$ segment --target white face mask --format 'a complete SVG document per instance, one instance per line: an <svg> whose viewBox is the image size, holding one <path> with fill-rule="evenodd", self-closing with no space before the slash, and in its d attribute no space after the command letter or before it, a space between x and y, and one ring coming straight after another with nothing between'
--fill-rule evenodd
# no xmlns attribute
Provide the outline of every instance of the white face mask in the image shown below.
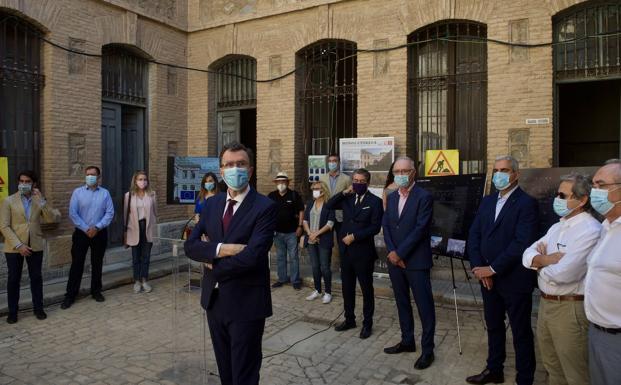
<svg viewBox="0 0 621 385"><path fill-rule="evenodd" d="M313 190L312 193L314 199L317 199L321 197L322 195L322 191L318 190Z"/></svg>
<svg viewBox="0 0 621 385"><path fill-rule="evenodd" d="M287 190L287 185L285 184L279 184L278 183L277 188L280 193L282 193Z"/></svg>

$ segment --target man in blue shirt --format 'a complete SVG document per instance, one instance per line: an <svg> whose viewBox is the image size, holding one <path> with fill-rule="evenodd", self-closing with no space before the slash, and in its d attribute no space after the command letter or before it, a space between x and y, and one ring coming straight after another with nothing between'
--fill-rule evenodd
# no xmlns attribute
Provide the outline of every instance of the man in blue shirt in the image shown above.
<svg viewBox="0 0 621 385"><path fill-rule="evenodd" d="M85 258L89 248L91 249L91 295L98 302L103 302L105 299L101 293L102 287L102 273L103 259L107 244L107 228L110 224L114 216L114 208L110 193L104 188L99 186L101 172L97 166L89 166L85 171L85 185L79 187L74 190L70 201L69 216L75 226L75 230L72 236L72 262L64 301L61 305L61 309L67 309L73 304L79 292L84 268Z"/></svg>

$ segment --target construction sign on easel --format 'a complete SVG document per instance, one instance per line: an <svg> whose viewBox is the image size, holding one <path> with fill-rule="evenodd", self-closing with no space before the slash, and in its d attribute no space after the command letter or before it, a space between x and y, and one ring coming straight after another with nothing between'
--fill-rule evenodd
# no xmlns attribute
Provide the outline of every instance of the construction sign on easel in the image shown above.
<svg viewBox="0 0 621 385"><path fill-rule="evenodd" d="M0 157L0 201L8 196L9 185L8 184L8 157Z"/></svg>
<svg viewBox="0 0 621 385"><path fill-rule="evenodd" d="M438 176L459 175L459 150L427 150L425 154L425 177Z"/></svg>

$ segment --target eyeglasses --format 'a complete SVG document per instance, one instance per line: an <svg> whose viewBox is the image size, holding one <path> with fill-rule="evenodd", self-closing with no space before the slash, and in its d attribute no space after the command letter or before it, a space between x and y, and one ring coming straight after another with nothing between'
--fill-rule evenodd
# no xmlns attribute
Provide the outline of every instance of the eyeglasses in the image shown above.
<svg viewBox="0 0 621 385"><path fill-rule="evenodd" d="M246 161L239 161L237 162L229 162L222 164L222 168L231 168L235 167L242 168L247 168L249 165L250 164Z"/></svg>
<svg viewBox="0 0 621 385"><path fill-rule="evenodd" d="M557 192L556 196L561 199L571 199L569 198L573 195L566 195L565 193L561 192Z"/></svg>
<svg viewBox="0 0 621 385"><path fill-rule="evenodd" d="M408 175L414 170L412 169L404 169L402 170L393 170L393 174L396 175Z"/></svg>
<svg viewBox="0 0 621 385"><path fill-rule="evenodd" d="M352 182L354 183L361 184L365 184L367 183L366 179L353 179Z"/></svg>
<svg viewBox="0 0 621 385"><path fill-rule="evenodd" d="M604 183L594 182L592 185L593 188L601 188L609 186L621 185L621 182L609 183Z"/></svg>

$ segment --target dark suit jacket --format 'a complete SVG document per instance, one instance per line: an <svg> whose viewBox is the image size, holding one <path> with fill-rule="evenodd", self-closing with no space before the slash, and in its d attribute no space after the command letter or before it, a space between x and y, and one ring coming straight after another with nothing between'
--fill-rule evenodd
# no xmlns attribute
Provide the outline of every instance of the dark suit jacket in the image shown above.
<svg viewBox="0 0 621 385"><path fill-rule="evenodd" d="M381 229L381 224L383 212L383 207L382 200L368 191L359 205L355 207L356 194L346 195L342 193L338 193L325 204L328 209L343 209L343 222L340 228L339 239L341 239L348 234L353 234L355 239L353 243L345 247L345 257L349 256L352 262L374 260L378 258L377 252L375 246L374 237Z"/></svg>
<svg viewBox="0 0 621 385"><path fill-rule="evenodd" d="M531 292L535 286L536 272L526 268L521 264L523 251L537 240L538 228L538 206L536 200L527 194L518 187L511 195L503 207L496 220L494 219L498 195L498 192L484 197L470 230L467 245L468 256L473 267L490 265L495 272L494 279L494 287L509 292Z"/></svg>
<svg viewBox="0 0 621 385"><path fill-rule="evenodd" d="M322 206L320 214L319 229L323 228L329 220L330 221L335 222L335 215L334 210L327 209L325 202ZM319 246L328 249L332 249L334 242L334 238L333 231L330 231L323 234L319 237ZM314 200L312 200L307 203L304 214L304 220L308 222L310 227L310 212L314 204ZM305 238L305 246L308 245L308 235Z"/></svg>
<svg viewBox="0 0 621 385"><path fill-rule="evenodd" d="M226 314L221 316L229 320L254 320L268 317L272 315L268 253L272 245L276 221L276 204L268 198L251 189L231 220L227 233L223 235L222 218L224 213L227 194L221 193L207 200L200 216L200 220L185 243L185 254L194 261L213 263L213 270L205 269L201 302L202 306L209 311L215 299L226 304ZM234 243L247 245L243 251L232 257L216 258L216 251L218 243ZM204 233L209 239L206 243L200 239ZM216 281L220 288L215 292Z"/></svg>
<svg viewBox="0 0 621 385"><path fill-rule="evenodd" d="M396 251L397 255L405 261L407 270L424 270L432 268L432 255L430 241L430 227L432 222L433 206L433 199L430 193L415 185L410 192L400 217L398 213L399 195L398 190L388 195L386 211L383 218L383 231L386 247L388 252Z"/></svg>

